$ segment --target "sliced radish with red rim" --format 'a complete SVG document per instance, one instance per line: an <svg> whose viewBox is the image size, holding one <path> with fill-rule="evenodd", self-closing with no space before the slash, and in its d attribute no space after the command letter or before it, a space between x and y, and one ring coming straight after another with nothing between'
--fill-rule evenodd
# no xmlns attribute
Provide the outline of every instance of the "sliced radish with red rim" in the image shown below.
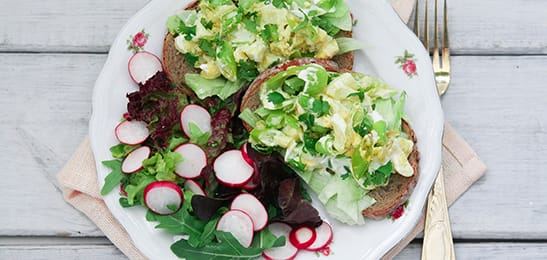
<svg viewBox="0 0 547 260"><path fill-rule="evenodd" d="M312 245L316 238L316 235L315 228L308 226L301 226L297 228L294 228L291 232L289 237L289 241L297 248L300 249L304 249Z"/></svg>
<svg viewBox="0 0 547 260"><path fill-rule="evenodd" d="M137 145L143 142L147 139L149 135L149 131L145 122L134 120L128 121L130 120L126 120L121 122L116 126L115 131L115 135L118 140L122 143L129 145Z"/></svg>
<svg viewBox="0 0 547 260"><path fill-rule="evenodd" d="M143 167L143 160L148 159L151 153L151 149L147 146L142 146L130 152L123 161L121 167L121 172L129 174L134 173L142 169Z"/></svg>
<svg viewBox="0 0 547 260"><path fill-rule="evenodd" d="M289 225L284 223L276 222L272 223L267 227L270 232L277 237L284 236L286 241L284 246L271 248L264 250L263 255L266 259L274 260L289 259L294 259L298 251L296 247L289 242L289 235L292 229Z"/></svg>
<svg viewBox="0 0 547 260"><path fill-rule="evenodd" d="M211 126L211 116L208 111L204 108L198 105L192 104L185 106L180 115L180 119L181 127L185 134L189 137L190 135L190 123L195 124L200 130L203 133L212 131Z"/></svg>
<svg viewBox="0 0 547 260"><path fill-rule="evenodd" d="M248 150L250 145L248 142L246 142L241 146L241 150L243 157L248 164L252 166L254 166L254 161L250 158L248 154Z"/></svg>
<svg viewBox="0 0 547 260"><path fill-rule="evenodd" d="M250 216L254 223L253 230L256 231L263 229L266 225L268 221L268 214L264 206L254 195L247 193L243 193L234 198L232 202L230 209L235 210L240 210Z"/></svg>
<svg viewBox="0 0 547 260"><path fill-rule="evenodd" d="M319 227L315 228L316 237L314 242L309 246L305 249L308 250L313 251L317 251L322 249L328 246L331 242L333 238L333 235L332 228L327 222L323 221L323 222Z"/></svg>
<svg viewBox="0 0 547 260"><path fill-rule="evenodd" d="M253 175L249 181L242 187L245 190L250 191L254 190L260 186L261 182L260 177L258 172L255 167Z"/></svg>
<svg viewBox="0 0 547 260"><path fill-rule="evenodd" d="M200 176L202 170L207 164L207 158L205 153L202 148L195 144L190 143L186 143L181 145L173 150L178 153L183 157L183 161L176 164L175 173L180 176L184 178L189 179L195 178Z"/></svg>
<svg viewBox="0 0 547 260"><path fill-rule="evenodd" d="M130 59L128 63L128 68L129 74L132 80L137 83L144 83L150 78L155 75L158 71L162 71L162 64L160 59L155 55L149 52L141 51L134 54Z"/></svg>
<svg viewBox="0 0 547 260"><path fill-rule="evenodd" d="M215 175L218 181L222 184L231 187L243 187L251 178L253 176L254 168L249 165L243 158L242 154L240 150L230 150L225 152L218 156L213 165Z"/></svg>
<svg viewBox="0 0 547 260"><path fill-rule="evenodd" d="M183 195L182 191L179 186L174 183L167 181L158 181L150 183L145 189L144 192L144 201L147 207L152 211L158 214L163 215L167 215L171 214L175 212L182 206L183 200ZM174 209L169 208L174 206Z"/></svg>
<svg viewBox="0 0 547 260"><path fill-rule="evenodd" d="M217 224L216 230L227 232L229 232L239 241L242 246L247 247L251 245L253 238L253 223L251 217L242 211L238 210L230 210L223 215L219 220Z"/></svg>
<svg viewBox="0 0 547 260"><path fill-rule="evenodd" d="M186 180L186 182L184 184L184 189L187 190L191 191L195 194L197 195L201 195L206 196L205 192L198 183L192 180Z"/></svg>

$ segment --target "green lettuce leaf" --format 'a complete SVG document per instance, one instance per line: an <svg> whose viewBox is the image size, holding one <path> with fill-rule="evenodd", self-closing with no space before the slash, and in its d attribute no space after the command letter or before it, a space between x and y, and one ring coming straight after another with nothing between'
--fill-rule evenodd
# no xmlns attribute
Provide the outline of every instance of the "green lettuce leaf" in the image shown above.
<svg viewBox="0 0 547 260"><path fill-rule="evenodd" d="M202 77L198 74L193 73L189 73L185 75L185 79L186 83L194 92L200 99L204 99L208 97L216 95L217 96L224 100L226 99L239 90L245 84L245 80L240 80L233 82L227 80L220 77L213 79L206 79Z"/></svg>
<svg viewBox="0 0 547 260"><path fill-rule="evenodd" d="M364 43L364 42L361 41L353 38L343 37L338 37L340 38L335 38L339 48L337 55L339 55L352 51L356 50L363 49L366 47Z"/></svg>

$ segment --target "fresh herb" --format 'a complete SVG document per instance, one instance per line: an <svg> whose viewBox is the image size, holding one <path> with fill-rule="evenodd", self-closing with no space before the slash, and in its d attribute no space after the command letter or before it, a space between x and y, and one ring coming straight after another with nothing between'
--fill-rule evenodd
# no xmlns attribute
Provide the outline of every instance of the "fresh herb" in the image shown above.
<svg viewBox="0 0 547 260"><path fill-rule="evenodd" d="M140 146L132 146L125 144L121 143L111 147L110 150L111 153L114 158L123 158L129 154L132 151L139 147Z"/></svg>
<svg viewBox="0 0 547 260"><path fill-rule="evenodd" d="M305 113L301 115L298 118L299 121L302 122L306 125L307 129L309 129L313 128L315 120L315 117L311 114L309 113Z"/></svg>
<svg viewBox="0 0 547 260"><path fill-rule="evenodd" d="M243 16L242 22L246 29L250 32L257 34L259 33L257 28L259 24L258 23L258 16L256 12L252 12L254 13L248 13L244 18Z"/></svg>
<svg viewBox="0 0 547 260"><path fill-rule="evenodd" d="M190 142L191 142L199 145L202 146L206 144L211 136L211 132L202 132L200 128L194 123L190 121L189 125L190 133L189 132Z"/></svg>
<svg viewBox="0 0 547 260"><path fill-rule="evenodd" d="M111 169L111 171L105 178L105 182L101 190L101 195L105 195L111 192L114 188L119 186L121 182L125 175L121 172L121 165L122 161L117 159L113 159L115 160L103 161L102 164Z"/></svg>
<svg viewBox="0 0 547 260"><path fill-rule="evenodd" d="M215 57L216 56L216 52L215 47L213 42L202 38L201 37L198 41L198 45L201 50L207 55L211 57Z"/></svg>
<svg viewBox="0 0 547 260"><path fill-rule="evenodd" d="M258 234L255 238L252 245L248 248L242 246L239 242L231 233L219 231L214 232L218 242L213 242L197 248L189 244L187 240L182 239L174 243L171 248L174 254L181 258L190 259L253 259L261 256L264 249L275 247L283 246L286 242L284 237L277 238L266 229L260 232L263 233L270 233L264 235Z"/></svg>
<svg viewBox="0 0 547 260"><path fill-rule="evenodd" d="M393 170L393 166L391 161L377 169L374 173L372 173L368 172L365 176L366 177L363 183L363 185L367 188L373 188L387 185L388 182Z"/></svg>
<svg viewBox="0 0 547 260"><path fill-rule="evenodd" d="M232 1L230 0L208 0L208 1L212 8L213 7L218 7L224 5L232 4Z"/></svg>
<svg viewBox="0 0 547 260"><path fill-rule="evenodd" d="M261 31L259 35L265 42L276 41L278 40L278 26L276 25L271 24L267 24L264 26L264 30Z"/></svg>
<svg viewBox="0 0 547 260"><path fill-rule="evenodd" d="M190 53L191 52L188 52L184 54L185 56L186 61L187 61L190 66L194 67L196 63L199 59L199 57Z"/></svg>
<svg viewBox="0 0 547 260"><path fill-rule="evenodd" d="M316 115L317 113L317 117L321 117L321 116L329 113L330 107L329 103L325 101L323 101L323 97L320 97L320 99L315 99L312 104L312 110Z"/></svg>
<svg viewBox="0 0 547 260"><path fill-rule="evenodd" d="M306 131L303 135L304 146L304 150L308 152L310 155L315 156L317 153L316 149L315 149L317 141L320 139L318 138L316 138L310 131Z"/></svg>
<svg viewBox="0 0 547 260"><path fill-rule="evenodd" d="M237 74L237 78L240 79L250 82L252 81L258 76L259 72L256 66L256 63L251 60L241 60L237 63L239 68Z"/></svg>
<svg viewBox="0 0 547 260"><path fill-rule="evenodd" d="M204 18L201 18L200 23L201 21L201 23L204 27L205 28L209 30L211 30L213 27L214 23L212 21L208 21Z"/></svg>
<svg viewBox="0 0 547 260"><path fill-rule="evenodd" d="M349 98L354 96L358 97L361 102L363 102L364 98L364 91L360 91L352 93L347 96Z"/></svg>
<svg viewBox="0 0 547 260"><path fill-rule="evenodd" d="M284 102L285 100L284 96L278 92L274 91L274 92L269 93L267 97L269 102L273 103L274 105L278 105Z"/></svg>
<svg viewBox="0 0 547 260"><path fill-rule="evenodd" d="M334 25L328 20L326 19L322 19L321 17L315 16L316 17L312 17L312 24L319 27L325 31L329 36L333 37L339 33L340 31L340 29Z"/></svg>
<svg viewBox="0 0 547 260"><path fill-rule="evenodd" d="M353 127L353 130L357 133L362 137L366 136L372 129L373 125L369 118L365 117L361 122L361 123Z"/></svg>

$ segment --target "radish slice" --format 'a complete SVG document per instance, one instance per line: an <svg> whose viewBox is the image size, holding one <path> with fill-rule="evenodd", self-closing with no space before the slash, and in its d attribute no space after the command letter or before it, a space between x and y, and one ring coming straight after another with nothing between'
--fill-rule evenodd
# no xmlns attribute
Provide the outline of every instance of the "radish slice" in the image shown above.
<svg viewBox="0 0 547 260"><path fill-rule="evenodd" d="M253 226L253 230L256 231L263 229L266 225L268 220L268 214L264 206L254 195L247 193L243 193L235 197L231 205L230 209L235 210L240 210L250 216L254 224Z"/></svg>
<svg viewBox="0 0 547 260"><path fill-rule="evenodd" d="M123 161L121 167L121 171L128 174L137 172L143 168L143 160L148 159L151 153L151 149L147 146L143 146L136 149L129 153L125 159Z"/></svg>
<svg viewBox="0 0 547 260"><path fill-rule="evenodd" d="M162 71L162 64L159 58L155 55L149 52L141 51L134 54L130 59L128 63L128 68L129 74L133 81L137 83L144 83L150 78L155 75L158 71Z"/></svg>
<svg viewBox="0 0 547 260"><path fill-rule="evenodd" d="M182 206L183 200L183 196L182 191L179 186L174 183L167 181L157 181L153 182L146 187L144 191L144 201L147 207L152 211L158 214L163 215L167 215L171 214L175 212ZM175 211L171 209L167 205L171 205L176 207Z"/></svg>
<svg viewBox="0 0 547 260"><path fill-rule="evenodd" d="M115 131L115 135L118 140L122 143L129 145L137 145L145 141L149 135L149 131L145 122L133 120L131 121L126 120L121 122L116 126Z"/></svg>
<svg viewBox="0 0 547 260"><path fill-rule="evenodd" d="M315 228L316 238L314 242L309 246L305 250L316 251L321 250L329 245L333 238L333 235L332 228L327 222L323 221L323 222L319 227Z"/></svg>
<svg viewBox="0 0 547 260"><path fill-rule="evenodd" d="M193 193L197 195L201 195L205 196L205 192L198 183L192 180L186 180L186 181L184 184L184 189L192 191Z"/></svg>
<svg viewBox="0 0 547 260"><path fill-rule="evenodd" d="M249 191L254 190L260 186L260 177L257 170L255 168L255 170L252 177L251 178L242 188L245 190Z"/></svg>
<svg viewBox="0 0 547 260"><path fill-rule="evenodd" d="M247 152L249 148L248 147L250 144L247 142L246 142L241 146L241 150L243 157L247 163L251 166L254 166L254 164L253 160L249 157L248 152Z"/></svg>
<svg viewBox="0 0 547 260"><path fill-rule="evenodd" d="M200 176L202 170L207 164L207 158L205 153L202 148L195 144L190 143L186 143L181 145L173 150L178 153L183 157L183 161L176 164L175 173L180 176L187 179L195 178Z"/></svg>
<svg viewBox="0 0 547 260"><path fill-rule="evenodd" d="M211 116L208 111L204 108L198 105L191 104L186 106L185 106L180 115L180 119L181 127L186 135L190 138L190 123L194 123L203 133L208 132L212 132L211 125Z"/></svg>
<svg viewBox="0 0 547 260"><path fill-rule="evenodd" d="M277 247L264 250L263 255L266 259L274 260L287 259L294 259L298 251L296 247L289 242L289 235L292 229L289 225L282 223L277 222L269 225L268 228L271 233L277 237L285 236L286 240L285 245L281 247Z"/></svg>
<svg viewBox="0 0 547 260"><path fill-rule="evenodd" d="M304 249L309 247L316 239L316 233L314 228L312 227L306 226L302 226L292 230L289 237L289 241L297 248L300 249Z"/></svg>
<svg viewBox="0 0 547 260"><path fill-rule="evenodd" d="M251 245L253 238L253 223L251 218L247 214L242 211L238 210L230 210L223 215L219 220L217 224L216 230L222 231L229 232L239 241L242 246L247 247Z"/></svg>
<svg viewBox="0 0 547 260"><path fill-rule="evenodd" d="M215 161L213 166L216 178L221 183L227 186L232 187L243 187L251 178L253 174L254 170L243 158L242 154L240 150L229 150L219 155Z"/></svg>

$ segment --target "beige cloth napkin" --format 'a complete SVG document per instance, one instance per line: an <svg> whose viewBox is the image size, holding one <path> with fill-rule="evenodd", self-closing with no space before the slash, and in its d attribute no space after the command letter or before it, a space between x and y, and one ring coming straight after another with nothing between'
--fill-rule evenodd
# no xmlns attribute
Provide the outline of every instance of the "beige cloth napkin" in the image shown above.
<svg viewBox="0 0 547 260"><path fill-rule="evenodd" d="M100 195L94 159L88 138L85 138L73 155L57 176L65 200L83 213L95 223L111 241L115 245L127 256L131 259L147 259L135 246L126 231L111 214ZM444 169L447 201L450 205L460 196L477 180L484 174L486 167L469 145L462 139L450 125L446 124L443 140L442 164ZM417 225L411 233L385 255L384 259L391 259L398 253L418 234L423 230L424 224L423 216ZM408 21L414 5L414 0L393 0L391 1L403 21Z"/></svg>

